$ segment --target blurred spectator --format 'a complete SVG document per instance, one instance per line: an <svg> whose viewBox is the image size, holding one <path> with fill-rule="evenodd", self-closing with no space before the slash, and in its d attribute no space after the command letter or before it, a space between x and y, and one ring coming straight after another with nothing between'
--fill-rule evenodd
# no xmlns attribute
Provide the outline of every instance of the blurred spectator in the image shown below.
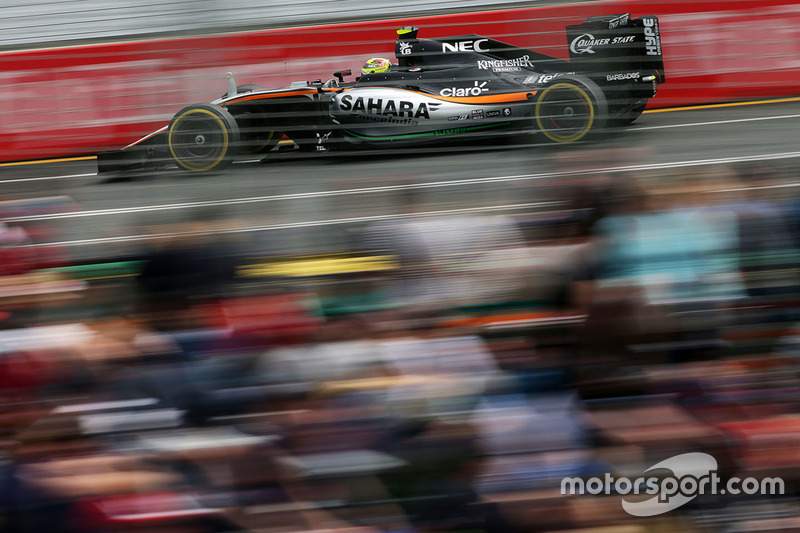
<svg viewBox="0 0 800 533"><path fill-rule="evenodd" d="M742 268L749 295L767 297L790 293L796 289L798 282L798 248L800 244L795 204L786 193L787 180L778 169L767 166L751 165L739 169L740 182L737 184L741 199L735 206L738 215Z"/></svg>
<svg viewBox="0 0 800 533"><path fill-rule="evenodd" d="M36 262L36 257L35 248L27 247L31 243L26 231L20 227L10 226L4 222L0 221L0 276L14 275L21 274L28 271L34 267Z"/></svg>
<svg viewBox="0 0 800 533"><path fill-rule="evenodd" d="M648 342L654 350L687 353L713 346L718 339L718 307L720 303L743 295L737 258L739 247L737 220L732 209L707 209L709 183L703 176L678 178L665 184L649 183L646 192L641 185L622 187L617 191L616 209L596 224L597 255L591 300L582 304L591 306L589 321L598 330L590 329L585 333L618 342L616 350ZM672 341L664 345L665 335Z"/></svg>
<svg viewBox="0 0 800 533"><path fill-rule="evenodd" d="M156 329L176 330L203 327L198 323L197 304L226 296L236 276L236 268L243 250L235 243L213 231L225 227L226 221L215 221L212 213L205 219L200 215L202 221L176 225L169 229L176 237L155 242L151 250L145 254L141 271L138 280L144 310Z"/></svg>
<svg viewBox="0 0 800 533"><path fill-rule="evenodd" d="M0 528L5 533L20 533L46 531L71 533L77 531L95 531L86 521L87 517L80 501L95 498L108 498L137 492L163 490L177 479L172 474L147 464L139 457L109 453L99 442L84 435L78 418L69 415L43 417L19 431L12 446L12 460L0 470L0 508L4 511L5 519Z"/></svg>
<svg viewBox="0 0 800 533"><path fill-rule="evenodd" d="M397 304L439 310L443 308L482 302L500 301L514 297L525 285L524 271L514 264L524 257L524 237L514 221L503 217L459 216L418 219L412 218L377 224L365 230L364 243L366 249L385 252L395 257L401 265L389 286Z"/></svg>

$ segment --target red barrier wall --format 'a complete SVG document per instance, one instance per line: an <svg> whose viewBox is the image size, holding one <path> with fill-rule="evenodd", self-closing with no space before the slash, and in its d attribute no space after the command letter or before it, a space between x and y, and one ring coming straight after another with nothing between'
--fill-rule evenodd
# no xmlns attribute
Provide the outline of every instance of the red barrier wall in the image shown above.
<svg viewBox="0 0 800 533"><path fill-rule="evenodd" d="M564 26L582 21L588 16L628 12L634 16L659 15L668 80L650 106L671 106L800 94L800 6L791 1L675 1L619 0L615 1L455 15L441 15L389 21L116 44L108 44L0 54L0 100L6 104L0 112L0 161L94 153L99 150L119 147L164 124L179 109L189 103L209 101L226 92L225 72L233 71L238 83L257 83L273 89L295 80L328 79L333 70L350 68L356 73L367 56L379 55L393 56L394 30L409 23L421 28L420 35L432 37L470 33L482 34L566 59L567 47Z"/></svg>

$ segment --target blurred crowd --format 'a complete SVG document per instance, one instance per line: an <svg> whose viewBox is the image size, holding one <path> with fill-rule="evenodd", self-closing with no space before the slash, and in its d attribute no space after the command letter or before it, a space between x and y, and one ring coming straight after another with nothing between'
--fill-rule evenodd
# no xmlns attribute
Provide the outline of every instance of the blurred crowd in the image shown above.
<svg viewBox="0 0 800 533"><path fill-rule="evenodd" d="M798 400L800 197L793 168L755 164L733 168L714 166L667 172L572 175L536 185L531 194L558 207L541 215L398 218L358 229L358 245L347 257L303 258L253 258L246 240L232 241L205 220L152 243L131 272L81 277L50 256L45 262L24 227L0 227L0 533L361 531L372 532L682 531L794 531L800 528L796 489L800 464ZM619 495L562 495L560 482L565 476L639 475L657 462L690 451L714 456L721 476L782 477L785 495L701 495L675 511L644 519L625 513Z"/></svg>

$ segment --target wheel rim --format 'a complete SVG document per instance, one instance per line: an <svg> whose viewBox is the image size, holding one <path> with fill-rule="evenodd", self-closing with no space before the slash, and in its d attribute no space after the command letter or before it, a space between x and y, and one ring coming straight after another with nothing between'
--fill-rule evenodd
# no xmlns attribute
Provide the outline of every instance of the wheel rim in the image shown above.
<svg viewBox="0 0 800 533"><path fill-rule="evenodd" d="M565 143L578 141L589 133L595 120L595 107L589 94L579 86L569 83L560 83L548 87L543 90L536 104L536 118L538 126L541 132L552 141Z"/></svg>
<svg viewBox="0 0 800 533"><path fill-rule="evenodd" d="M176 162L181 166L190 170L210 170L224 160L229 150L230 142L227 128L221 118L211 111L203 109L196 109L187 111L175 118L170 128L168 141L170 150Z"/></svg>

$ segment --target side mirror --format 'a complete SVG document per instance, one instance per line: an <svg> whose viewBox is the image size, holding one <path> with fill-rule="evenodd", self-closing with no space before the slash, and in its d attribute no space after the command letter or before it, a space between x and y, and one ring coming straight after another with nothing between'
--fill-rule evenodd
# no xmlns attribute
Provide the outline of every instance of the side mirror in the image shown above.
<svg viewBox="0 0 800 533"><path fill-rule="evenodd" d="M231 97L237 95L237 87L236 82L234 76L232 72L228 72L226 77L227 79L227 92L226 97Z"/></svg>
<svg viewBox="0 0 800 533"><path fill-rule="evenodd" d="M346 76L350 76L352 73L352 71L348 69L349 70L338 71L333 73L334 76L338 79L339 83L343 83L344 81L344 77Z"/></svg>

